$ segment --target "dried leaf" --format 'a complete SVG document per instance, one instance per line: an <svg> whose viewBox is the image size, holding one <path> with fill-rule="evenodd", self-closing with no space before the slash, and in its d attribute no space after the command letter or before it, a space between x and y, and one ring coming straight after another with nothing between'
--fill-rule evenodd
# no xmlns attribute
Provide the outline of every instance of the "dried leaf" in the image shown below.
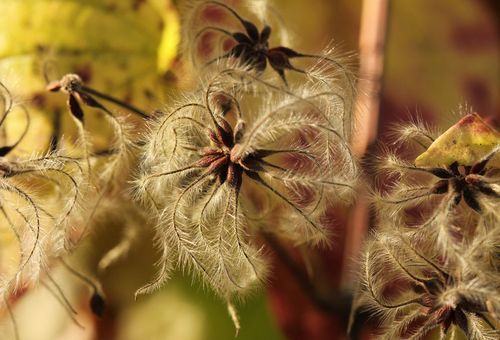
<svg viewBox="0 0 500 340"><path fill-rule="evenodd" d="M472 165L478 162L495 150L500 144L500 133L486 123L477 113L473 113L466 116L450 128L434 141L426 151L416 158L415 165L422 167L449 165L456 161L461 165ZM500 163L499 156L489 162L491 165Z"/></svg>

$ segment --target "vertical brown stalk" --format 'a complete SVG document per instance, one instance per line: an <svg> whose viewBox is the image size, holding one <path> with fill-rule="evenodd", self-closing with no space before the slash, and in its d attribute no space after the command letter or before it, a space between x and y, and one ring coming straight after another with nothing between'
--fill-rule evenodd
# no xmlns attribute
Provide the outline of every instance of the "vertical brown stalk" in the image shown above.
<svg viewBox="0 0 500 340"><path fill-rule="evenodd" d="M355 136L353 140L353 147L355 154L359 157L363 157L368 147L375 139L378 127L379 106L384 60L384 51L389 0L363 0L359 43L360 57L360 79L358 85L358 96L356 100L356 108L355 115L356 123ZM359 253L369 222L369 209L367 200L365 196L360 196L350 216L346 235L343 271L343 284L348 285L351 280L351 265L352 257Z"/></svg>

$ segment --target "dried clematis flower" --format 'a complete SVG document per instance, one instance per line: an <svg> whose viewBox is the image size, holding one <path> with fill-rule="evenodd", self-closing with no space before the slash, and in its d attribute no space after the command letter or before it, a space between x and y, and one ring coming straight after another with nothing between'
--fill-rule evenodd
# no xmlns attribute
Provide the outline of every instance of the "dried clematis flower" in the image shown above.
<svg viewBox="0 0 500 340"><path fill-rule="evenodd" d="M394 231L390 233L377 233L370 242L363 256L361 273L362 289L361 303L383 322L380 338L387 339L422 339L436 329L440 329L441 339L454 338L460 333L471 339L496 339L500 333L498 327L494 325L498 320L498 308L500 301L498 283L476 277L466 276L466 267L462 267L460 263L450 263L444 264L438 250L427 246L427 240L404 236Z"/></svg>
<svg viewBox="0 0 500 340"><path fill-rule="evenodd" d="M125 167L133 144L130 136L131 132L126 120L116 117L114 113L99 101L95 98L98 98L110 102L137 115L142 118L147 119L148 115L135 107L94 89L85 86L80 76L76 74L67 74L59 81L52 82L47 86L47 90L54 92L62 92L68 95L67 106L79 129L87 161L89 175L91 172L91 156L95 155L95 152L91 152L91 147L87 133L84 127L84 112L80 104L80 102L91 108L99 110L103 112L113 128L115 136L115 140L112 145L103 155L109 156L101 170L99 169L99 178L105 182L105 188L111 181L115 179L118 170Z"/></svg>
<svg viewBox="0 0 500 340"><path fill-rule="evenodd" d="M427 150L416 159L414 164L401 160L398 156L389 154L383 161L381 166L383 173L395 176L394 184L387 195L375 195L382 214L388 215L399 220L401 224L417 228L417 230L435 235L446 252L463 239L470 240L476 231L476 226L486 226L478 221L482 219L499 219L499 213L496 207L500 199L498 156L500 148L500 134L487 124L476 114L468 114L439 137L435 139L430 132L426 131L415 125L410 128L403 128L403 139L414 139ZM489 228L480 228L479 233L487 232Z"/></svg>
<svg viewBox="0 0 500 340"><path fill-rule="evenodd" d="M110 103L115 106L128 111L144 119L149 119L148 115L134 106L89 87L84 84L80 76L76 74L67 74L61 80L53 82L47 86L47 90L54 92L64 92L68 97L67 106L79 130L80 137L82 141L83 156L87 164L87 176L89 184L96 190L97 195L96 199L91 201L92 205L89 209L89 215L79 236L75 241L76 244L85 236L90 228L99 209L105 209L105 195L112 195L116 198L120 196L124 186L124 181L129 176L136 145L132 136L134 126L128 123L127 117L118 116L102 102ZM97 150L92 144L90 134L85 126L85 117L82 105L101 111L111 126L114 138L105 149Z"/></svg>
<svg viewBox="0 0 500 340"><path fill-rule="evenodd" d="M327 242L330 233L326 211L334 200L348 200L352 197L357 176L357 165L345 140L332 124L342 106L335 106L328 94L306 87L288 92L266 87L252 93L239 92L240 87L232 86L236 78L234 72L210 75L203 90L187 97L151 124L150 131L145 140L143 167L137 183L137 195L143 200L150 203L158 213L157 232L158 245L163 249L161 268L156 279L137 293L149 292L160 287L175 267L189 268L199 275L222 296L229 299L248 290L265 277L266 264L254 236L261 230L277 234L296 243L314 244Z"/></svg>
<svg viewBox="0 0 500 340"><path fill-rule="evenodd" d="M85 189L84 181L85 175L78 159L63 155L61 150L42 156L22 157L20 151L14 156L13 151L28 132L30 125L30 114L21 106L14 106L10 93L6 87L0 83L0 87L4 111L0 119L0 127L17 111L23 113L26 120L25 129L15 143L0 147L0 289L3 299L0 305L10 311L9 305L15 297L38 281L42 273L47 271L50 260L66 252L70 245L74 231L70 222L81 216L82 208L82 199Z"/></svg>
<svg viewBox="0 0 500 340"><path fill-rule="evenodd" d="M208 66L225 60L234 61L240 66L245 66L247 70L261 76L270 67L280 78L287 88L289 83L288 74L300 75L297 83L303 83L307 78L335 89L340 86L346 95L346 112L350 115L343 132L349 139L352 126L352 117L353 103L356 92L355 77L349 65L350 57L341 55L333 48L327 48L321 54L311 54L298 51L287 46L287 35L281 22L275 25L281 28L278 36L274 34L266 16L268 6L263 2L250 2L242 1L242 7L246 7L248 14L252 19L244 17L234 8L230 4L223 1L196 1L191 3L183 12L185 14L183 20L184 52L192 61L195 67ZM276 46L272 46L275 39ZM262 27L259 31L258 25Z"/></svg>

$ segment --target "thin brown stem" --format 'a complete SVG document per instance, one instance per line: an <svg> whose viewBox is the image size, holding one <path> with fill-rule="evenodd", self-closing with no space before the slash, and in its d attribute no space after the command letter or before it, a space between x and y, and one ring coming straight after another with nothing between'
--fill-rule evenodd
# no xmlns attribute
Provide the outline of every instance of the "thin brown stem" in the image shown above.
<svg viewBox="0 0 500 340"><path fill-rule="evenodd" d="M83 85L81 87L81 91L89 95L93 95L107 101L119 106L123 108L140 116L145 119L150 119L151 117L141 110L132 105L108 95L100 92L91 88L90 88Z"/></svg>
<svg viewBox="0 0 500 340"><path fill-rule="evenodd" d="M273 234L265 232L261 233L267 244L272 249L279 259L285 266L296 282L312 303L321 310L325 312L337 315L346 315L350 307L351 296L349 294L341 293L342 294L336 293L331 299L327 299L319 293L317 289L311 281L306 273L290 256L285 248Z"/></svg>
<svg viewBox="0 0 500 340"><path fill-rule="evenodd" d="M389 0L363 0L359 41L360 51L360 71L361 79L358 83L357 96L354 115L354 119L358 124L353 140L353 151L359 158L363 155L375 139L378 129L380 97L382 82L384 59L384 51L386 36L386 26L388 19ZM350 274L356 270L352 266L351 260L361 250L368 228L370 210L367 200L362 197L351 212L350 222L346 229L347 230L342 278L344 285L349 286L354 277Z"/></svg>

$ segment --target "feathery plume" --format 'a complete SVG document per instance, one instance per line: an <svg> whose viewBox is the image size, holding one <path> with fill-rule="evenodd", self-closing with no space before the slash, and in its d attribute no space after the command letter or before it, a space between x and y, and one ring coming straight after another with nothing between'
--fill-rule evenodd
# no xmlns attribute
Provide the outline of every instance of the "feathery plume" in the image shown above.
<svg viewBox="0 0 500 340"><path fill-rule="evenodd" d="M0 147L0 236L0 247L1 251L0 262L0 293L4 297L2 305L10 312L11 298L18 295L38 282L42 274L48 270L48 263L54 258L68 251L74 231L70 222L80 218L84 210L82 199L86 191L84 183L86 175L78 159L66 155L60 150L41 156L32 155L23 157L20 151L14 156L12 152L27 134L30 127L30 115L24 107L14 105L10 92L1 82L0 89L4 106L0 121L0 126L18 111L25 116L25 129L14 143Z"/></svg>
<svg viewBox="0 0 500 340"><path fill-rule="evenodd" d="M493 224L480 222L484 220L498 220L500 216L497 207L500 197L498 155L500 148L500 134L481 120L477 114L468 114L435 140L431 133L420 128L420 124L401 129L403 133L402 140L415 140L418 144L425 147L426 151L416 158L414 163L407 162L395 154L387 153L380 165L380 172L392 179L392 185L387 194L375 194L374 197L383 220L387 221L384 216L399 222L388 224L410 227L413 231L424 233L436 239L445 252L457 253L460 243L467 243L474 238L475 232L486 233L488 229L483 227ZM478 231L476 226L482 226Z"/></svg>
<svg viewBox="0 0 500 340"><path fill-rule="evenodd" d="M179 266L195 271L222 296L229 299L246 291L265 277L266 267L262 252L254 237L260 229L273 233L297 243L317 244L327 242L330 233L326 211L334 200L349 201L353 195L357 174L357 166L346 141L332 123L344 107L334 104L329 93L315 91L315 87L306 87L285 91L253 78L253 91L240 91L242 86L232 86L241 82L241 74L246 75L246 69L227 69L209 76L203 90L187 96L165 114L158 117L151 125L145 140L143 167L136 184L138 197L150 205L158 213L157 242L164 252L160 263L161 267L157 279L137 292L143 293L158 289L167 279L172 269Z"/></svg>
<svg viewBox="0 0 500 340"><path fill-rule="evenodd" d="M438 249L426 246L427 240L408 236L393 231L391 234L384 232L374 234L372 239L368 244L362 259L361 279L363 292L360 298L363 305L382 321L379 338L388 339L421 339L439 327L442 340L453 332L459 332L470 339L496 339L500 333L494 322L498 322L497 310L500 297L497 283L465 275L466 268L459 263L444 263Z"/></svg>
<svg viewBox="0 0 500 340"><path fill-rule="evenodd" d="M185 56L189 58L195 67L206 67L225 60L240 66L246 66L247 70L261 76L267 69L271 69L279 76L280 80L273 83L289 87L289 79L287 74L292 73L299 77L295 82L299 84L311 79L317 83L322 83L332 91L337 91L340 86L345 96L344 101L346 118L341 132L349 141L353 124L353 117L354 101L356 94L356 82L354 74L349 64L351 57L339 54L336 49L331 47L318 54L313 54L297 51L287 46L286 31L281 24L276 24L280 31L278 35L272 33L271 18L262 18L262 13L268 13L260 9L267 7L260 0L257 7L250 2L243 1L242 9L246 7L249 18L245 17L229 4L223 1L196 1L184 10L183 27L184 45L182 49ZM272 47L274 42L276 46Z"/></svg>

